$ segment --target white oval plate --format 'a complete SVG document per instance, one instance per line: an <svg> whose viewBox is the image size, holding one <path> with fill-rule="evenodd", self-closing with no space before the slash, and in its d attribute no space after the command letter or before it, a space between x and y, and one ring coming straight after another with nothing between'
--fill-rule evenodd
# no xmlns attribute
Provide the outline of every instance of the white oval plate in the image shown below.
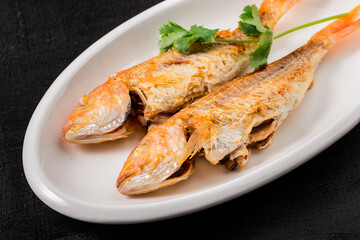
<svg viewBox="0 0 360 240"><path fill-rule="evenodd" d="M203 159L198 159L195 173L188 180L167 188L138 197L127 197L117 192L115 182L125 160L130 152L140 140L144 133L137 133L127 139L96 145L82 146L65 143L60 136L63 125L80 97L101 83L114 73L158 54L157 44L159 27L170 19L186 27L196 23L211 28L234 29L244 5L256 3L258 7L261 1L219 0L174 0L161 3L135 17L113 30L91 46L63 71L46 93L33 114L26 133L23 150L23 165L28 182L35 193L42 201L55 210L70 217L85 221L103 223L129 223L150 221L172 217L200 210L242 195L273 180L300 165L341 137L359 121L360 111L360 82L358 78L358 69L354 68L360 61L360 49L357 44L360 37L360 30L337 44L328 54L317 70L317 79L313 88L307 95L301 105L284 123L277 133L272 145L268 149L254 152L251 160L245 168L230 172L222 166L213 166ZM275 30L275 34L303 23L348 11L357 4L357 0L340 1L336 0L302 0L281 19ZM313 34L328 23L324 23L286 36L275 41L269 61L276 60L305 43Z"/></svg>

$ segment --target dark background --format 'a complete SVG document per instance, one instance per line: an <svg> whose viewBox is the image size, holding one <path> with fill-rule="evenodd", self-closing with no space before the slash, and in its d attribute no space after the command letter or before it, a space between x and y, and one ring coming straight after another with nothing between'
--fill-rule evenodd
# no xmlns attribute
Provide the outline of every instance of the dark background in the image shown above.
<svg viewBox="0 0 360 240"><path fill-rule="evenodd" d="M1 79L0 90L1 109L0 122L0 239L82 239L131 238L135 239L158 238L182 239L187 238L212 239L360 239L360 124L332 146L299 168L265 186L246 195L212 208L178 218L150 223L130 225L101 225L82 222L68 218L52 210L40 201L31 190L25 178L22 165L22 144L27 125L31 116L42 96L59 74L81 53L89 46L108 32L128 19L161 1L160 0L106 1L40 1L0 0L0 75Z"/></svg>

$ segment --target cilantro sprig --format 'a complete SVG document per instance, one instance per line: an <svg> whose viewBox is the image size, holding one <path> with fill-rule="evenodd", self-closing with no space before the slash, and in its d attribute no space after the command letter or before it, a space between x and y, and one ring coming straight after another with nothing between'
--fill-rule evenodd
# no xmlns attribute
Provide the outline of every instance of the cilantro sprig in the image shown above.
<svg viewBox="0 0 360 240"><path fill-rule="evenodd" d="M186 54L190 53L190 46L194 43L198 41L204 44L211 43L217 41L235 43L258 43L257 47L249 56L250 65L256 69L260 68L266 65L273 41L273 40L298 30L321 23L349 15L351 13L345 13L325 18L292 28L274 37L273 32L270 27L262 24L259 16L257 7L255 5L247 6L243 10L243 12L240 16L239 27L246 36L260 36L259 39L251 40L239 40L216 38L216 35L219 29L210 29L195 25L191 26L189 31L179 25L170 21L162 26L159 31L161 35L161 38L158 44L161 53L167 52L171 49L175 48L178 52Z"/></svg>
<svg viewBox="0 0 360 240"><path fill-rule="evenodd" d="M269 55L273 41L273 32L270 27L262 24L259 16L257 7L254 5L247 6L242 10L245 12L240 15L241 21L239 21L239 26L242 30L245 35L252 36L257 36L261 34L257 47L254 51L249 54L249 58L250 66L257 69L267 64L267 59Z"/></svg>
<svg viewBox="0 0 360 240"><path fill-rule="evenodd" d="M214 38L219 30L218 28L213 30L202 27L204 26L199 26L195 25L191 26L190 30L188 31L177 24L170 21L161 27L159 31L162 36L158 44L161 54L175 47L180 53L188 54L190 45L199 40L203 44L214 42L215 40Z"/></svg>
<svg viewBox="0 0 360 240"><path fill-rule="evenodd" d="M249 6L249 5L243 9L243 13L240 15L241 21L237 22L239 23L239 27L243 30L244 34L250 36L256 36L260 34L265 32L266 30L262 23L258 14L258 10L256 6L254 5Z"/></svg>

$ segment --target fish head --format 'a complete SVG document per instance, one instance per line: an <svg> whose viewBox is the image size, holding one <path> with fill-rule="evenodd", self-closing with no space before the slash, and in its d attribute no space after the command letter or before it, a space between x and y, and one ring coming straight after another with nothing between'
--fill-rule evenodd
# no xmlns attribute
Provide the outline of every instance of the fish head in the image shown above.
<svg viewBox="0 0 360 240"><path fill-rule="evenodd" d="M130 155L125 163L116 183L118 190L123 194L130 195L146 193L167 186L171 185L188 178L194 170L193 162L183 157L183 153L187 143L186 134L181 124L168 121L167 122L158 126L154 126L133 151Z"/></svg>
<svg viewBox="0 0 360 240"><path fill-rule="evenodd" d="M129 91L125 84L120 81L116 81L114 77L96 88L90 93L81 97L80 102L75 108L63 129L62 135L66 141L74 143L95 143L104 141L108 138L111 140L118 138L117 134L123 134L124 130L121 128L130 113L131 105L131 100L129 95Z"/></svg>

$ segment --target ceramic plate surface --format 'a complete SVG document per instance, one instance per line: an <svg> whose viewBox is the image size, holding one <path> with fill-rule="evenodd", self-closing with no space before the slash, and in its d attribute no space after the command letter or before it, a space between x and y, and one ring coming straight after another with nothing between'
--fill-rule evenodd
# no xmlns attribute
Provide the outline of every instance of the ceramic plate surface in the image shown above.
<svg viewBox="0 0 360 240"><path fill-rule="evenodd" d="M219 0L170 0L161 3L135 17L113 30L91 46L68 66L47 91L33 114L26 133L23 150L23 163L26 177L32 189L41 200L56 211L73 218L85 221L103 223L129 223L150 221L178 216L209 207L239 196L271 181L300 165L324 149L346 133L360 121L360 86L358 65L360 61L359 30L337 44L327 55L317 70L315 84L302 103L286 120L278 131L271 146L263 151L255 151L247 167L229 172L222 166L213 166L204 159L197 159L195 172L188 180L167 188L138 197L128 197L119 193L115 186L116 179L128 155L144 135L141 131L126 139L95 145L82 146L65 143L60 136L63 125L81 96L87 93L117 71L127 68L158 54L157 44L159 27L170 20L188 28L195 23L209 28L234 29L238 21L238 17L245 5L255 3L258 7L261 1ZM348 11L358 4L357 0L340 1L336 0L302 0L283 17L274 30L277 34L297 25ZM270 62L278 59L302 45L316 32L329 23L324 23L310 28L293 33L275 41L270 56Z"/></svg>

